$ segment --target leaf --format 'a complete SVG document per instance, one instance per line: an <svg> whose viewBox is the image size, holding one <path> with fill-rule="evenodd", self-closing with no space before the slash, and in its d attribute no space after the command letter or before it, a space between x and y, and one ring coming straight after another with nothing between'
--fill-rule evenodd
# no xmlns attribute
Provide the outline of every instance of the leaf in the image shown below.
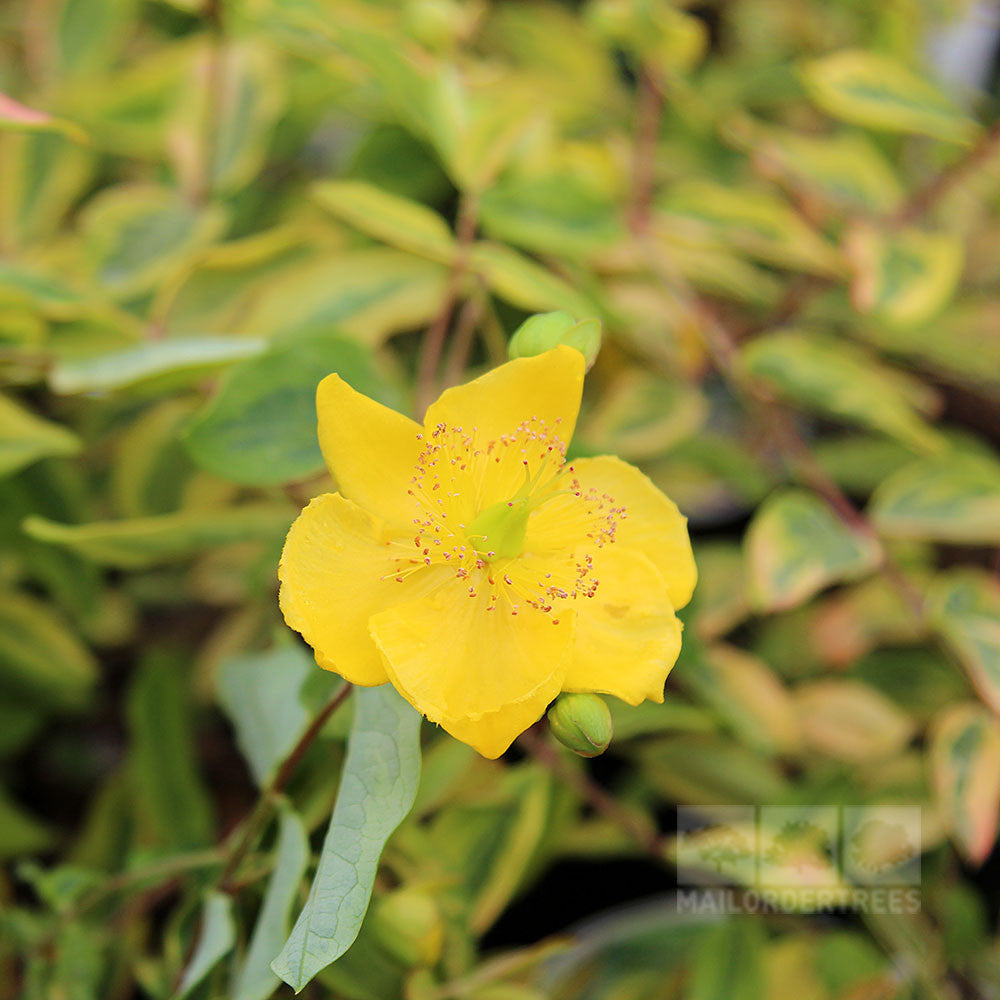
<svg viewBox="0 0 1000 1000"><path fill-rule="evenodd" d="M278 988L280 981L270 967L271 958L279 951L288 933L292 907L298 896L299 888L310 858L309 842L306 829L296 813L287 807L281 811L274 866L242 964L235 976L232 988L232 1000L266 1000Z"/></svg>
<svg viewBox="0 0 1000 1000"><path fill-rule="evenodd" d="M489 236L535 252L550 253L574 259L582 259L605 251L622 240L625 234L613 203L592 190L571 174L527 178L510 178L492 187L481 196L480 209L481 226Z"/></svg>
<svg viewBox="0 0 1000 1000"><path fill-rule="evenodd" d="M934 85L890 57L873 52L860 50L843 50L803 64L801 76L807 92L816 105L832 116L854 124L887 131L920 134L956 143L970 143L979 129L974 122L960 112L948 97Z"/></svg>
<svg viewBox="0 0 1000 1000"><path fill-rule="evenodd" d="M871 518L880 533L888 537L916 539L961 544L991 544L1000 542L1000 465L993 460L977 456L951 452L945 455L908 464L885 480L874 493L870 507Z"/></svg>
<svg viewBox="0 0 1000 1000"><path fill-rule="evenodd" d="M5 94L0 93L0 130L35 132L54 132L81 144L88 144L89 140L85 131L76 124L24 105Z"/></svg>
<svg viewBox="0 0 1000 1000"><path fill-rule="evenodd" d="M332 335L302 337L274 346L265 353L229 370L216 396L196 415L184 434L184 444L194 460L205 469L228 481L253 485L279 484L305 478L324 468L317 437L316 390L320 381L334 371L361 393L385 403L393 402L374 368L370 352L359 345Z"/></svg>
<svg viewBox="0 0 1000 1000"><path fill-rule="evenodd" d="M216 683L219 702L234 725L238 744L259 787L264 787L275 768L286 756L310 722L310 715L301 695L303 683L316 672L315 660L297 645L287 645L264 653L228 658L219 667Z"/></svg>
<svg viewBox="0 0 1000 1000"><path fill-rule="evenodd" d="M913 724L910 718L883 694L862 682L846 679L828 679L801 685L794 693L803 739L807 746L825 755L855 764L884 760L901 752L913 736Z"/></svg>
<svg viewBox="0 0 1000 1000"><path fill-rule="evenodd" d="M61 617L52 607L24 594L0 591L0 677L5 698L15 694L19 702L32 701L58 709L75 709L85 705L98 678L98 665L90 651L68 627Z"/></svg>
<svg viewBox="0 0 1000 1000"><path fill-rule="evenodd" d="M431 320L440 307L447 283L447 270L440 264L388 248L369 248L320 257L303 263L262 284L258 298L244 319L244 329L255 335L269 336L277 334L339 330L366 346L378 346L389 336L402 330L418 328Z"/></svg>
<svg viewBox="0 0 1000 1000"><path fill-rule="evenodd" d="M541 312L562 309L577 318L598 315L602 312L587 298L566 282L530 259L503 245L485 242L474 244L470 254L471 266L497 295L524 310Z"/></svg>
<svg viewBox="0 0 1000 1000"><path fill-rule="evenodd" d="M804 192L837 207L861 208L873 213L890 213L902 200L903 190L898 178L884 155L870 138L856 132L814 134L775 127L744 116L727 123L727 138L750 155L763 175L777 177L796 193Z"/></svg>
<svg viewBox="0 0 1000 1000"><path fill-rule="evenodd" d="M72 454L80 450L81 443L76 435L60 425L37 416L5 396L0 395L0 476L8 475L27 465L47 456Z"/></svg>
<svg viewBox="0 0 1000 1000"><path fill-rule="evenodd" d="M712 542L695 546L695 559L698 570L697 597L694 626L699 637L703 640L720 638L750 615L750 611L744 578L745 562L741 548L729 542Z"/></svg>
<svg viewBox="0 0 1000 1000"><path fill-rule="evenodd" d="M982 706L965 703L952 705L942 711L931 732L930 759L940 818L947 826L961 853L971 864L978 866L989 856L996 840L1000 807L1000 722Z"/></svg>
<svg viewBox="0 0 1000 1000"><path fill-rule="evenodd" d="M221 892L211 892L205 897L197 945L174 996L174 1000L181 1000L189 995L209 974L219 961L231 951L236 941L236 931L231 897Z"/></svg>
<svg viewBox="0 0 1000 1000"><path fill-rule="evenodd" d="M129 569L135 569L179 561L206 549L237 542L254 541L277 543L283 538L295 515L290 507L259 503L200 511L188 511L158 516L117 521L95 522L81 525L60 523L36 516L28 517L22 528L33 539L65 547L98 564Z"/></svg>
<svg viewBox="0 0 1000 1000"><path fill-rule="evenodd" d="M879 567L882 553L876 540L853 530L836 515L823 500L805 491L785 490L771 495L757 510L747 531L745 542L747 585L751 604L758 610L783 610L801 604L832 583L861 578Z"/></svg>
<svg viewBox="0 0 1000 1000"><path fill-rule="evenodd" d="M425 205L361 181L325 181L314 185L311 191L313 200L339 218L365 233L394 247L444 263L450 263L455 256L456 244L450 229L442 217Z"/></svg>
<svg viewBox="0 0 1000 1000"><path fill-rule="evenodd" d="M272 962L272 969L298 993L320 970L343 955L355 940L369 902L379 860L385 842L412 807L420 776L420 716L388 685L376 688L359 688L355 693L355 717L338 795L309 897L280 955Z"/></svg>
<svg viewBox="0 0 1000 1000"><path fill-rule="evenodd" d="M132 799L140 825L140 837L145 844L168 851L182 851L205 846L213 842L213 824L209 798L199 776L195 748L188 678L178 662L169 656L155 651L145 659L135 675L126 700L126 716L131 737L129 772Z"/></svg>
<svg viewBox="0 0 1000 1000"><path fill-rule="evenodd" d="M945 445L941 436L916 413L911 401L915 394L913 384L907 377L883 365L861 348L826 335L784 329L758 338L742 349L741 361L746 371L763 381L783 398L802 408L880 431L919 451L938 451Z"/></svg>
<svg viewBox="0 0 1000 1000"><path fill-rule="evenodd" d="M0 860L14 859L48 849L52 844L54 838L53 833L42 821L29 814L10 798L5 790L0 786Z"/></svg>
<svg viewBox="0 0 1000 1000"><path fill-rule="evenodd" d="M789 752L797 748L799 740L799 724L793 699L778 676L761 660L735 647L720 643L706 649L702 655L693 657L686 663L682 683L697 694L699 700L714 710L732 732L745 743L766 754Z"/></svg>
<svg viewBox="0 0 1000 1000"><path fill-rule="evenodd" d="M838 276L843 266L835 248L805 222L780 198L761 190L728 186L711 181L698 179L676 182L658 202L657 209L665 214L668 225L679 230L683 227L695 238L708 239L729 248L736 248L756 259L779 266L826 276Z"/></svg>
<svg viewBox="0 0 1000 1000"><path fill-rule="evenodd" d="M222 233L226 224L224 213L219 206L196 207L169 189L150 186L128 185L104 189L86 205L81 217L81 230L95 280L116 297L125 298L149 291L161 278L187 259L199 248L215 241Z"/></svg>
<svg viewBox="0 0 1000 1000"><path fill-rule="evenodd" d="M761 963L764 941L764 932L760 921L738 916L722 920L709 930L700 941L694 954L691 984L685 995L686 1000L756 1000L765 994Z"/></svg>
<svg viewBox="0 0 1000 1000"><path fill-rule="evenodd" d="M963 242L956 236L948 233L932 233L910 228L887 232L866 224L856 224L845 239L845 253L852 270L851 299L855 308L891 325L910 326L925 322L940 312L953 296L961 276L964 256Z"/></svg>
<svg viewBox="0 0 1000 1000"><path fill-rule="evenodd" d="M137 0L61 0L56 5L50 28L55 58L61 76L77 76L92 73L113 62L126 42L128 24L138 5Z"/></svg>
<svg viewBox="0 0 1000 1000"><path fill-rule="evenodd" d="M582 444L591 454L613 453L631 461L640 461L662 455L681 441L692 437L707 419L708 405L705 397L687 382L671 380L638 368L631 368L624 371L605 388L602 396L578 432L577 446Z"/></svg>
<svg viewBox="0 0 1000 1000"><path fill-rule="evenodd" d="M266 342L257 338L204 336L166 339L119 350L57 362L50 373L49 382L52 391L61 394L73 394L85 392L106 392L127 388L139 390L162 390L198 380L215 369L261 353L266 349Z"/></svg>
<svg viewBox="0 0 1000 1000"><path fill-rule="evenodd" d="M1000 584L995 577L980 570L968 568L948 572L936 578L928 594L928 614L933 628L962 663L980 696L994 711L1000 713Z"/></svg>

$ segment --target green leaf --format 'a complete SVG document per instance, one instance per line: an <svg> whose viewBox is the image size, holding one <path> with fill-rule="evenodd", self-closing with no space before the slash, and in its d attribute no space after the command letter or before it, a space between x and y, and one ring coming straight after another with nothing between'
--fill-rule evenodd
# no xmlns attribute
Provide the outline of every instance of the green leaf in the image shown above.
<svg viewBox="0 0 1000 1000"><path fill-rule="evenodd" d="M968 861L977 866L989 856L996 840L1000 810L1000 725L994 715L980 705L965 703L952 705L942 711L931 733L930 760L940 815L960 851Z"/></svg>
<svg viewBox="0 0 1000 1000"><path fill-rule="evenodd" d="M203 908L197 945L174 996L174 1000L181 1000L189 995L233 948L236 941L236 928L233 916L233 906L231 897L221 892L211 892L206 897Z"/></svg>
<svg viewBox="0 0 1000 1000"><path fill-rule="evenodd" d="M31 538L67 548L92 561L103 565L133 569L178 561L209 548L243 541L279 542L287 532L294 515L290 507L266 504L248 504L235 507L183 512L152 517L78 525L64 524L33 515L24 522L23 529Z"/></svg>
<svg viewBox="0 0 1000 1000"><path fill-rule="evenodd" d="M144 844L167 851L183 851L213 843L213 824L209 799L198 773L188 679L185 671L176 659L162 653L153 653L145 660L136 673L127 697L126 712L131 738L129 769L132 796Z"/></svg>
<svg viewBox="0 0 1000 1000"><path fill-rule="evenodd" d="M845 242L845 252L853 272L851 299L856 308L888 324L899 326L911 326L926 322L942 310L952 297L961 276L964 258L963 240L953 234L926 232L910 228L885 232L868 225L858 224L850 231Z"/></svg>
<svg viewBox="0 0 1000 1000"><path fill-rule="evenodd" d="M853 530L836 515L823 500L806 491L786 490L771 495L757 510L747 532L745 543L747 582L751 604L758 610L784 610L801 604L832 583L858 579L873 571L880 564L881 552L876 540Z"/></svg>
<svg viewBox="0 0 1000 1000"><path fill-rule="evenodd" d="M595 193L571 174L533 178L510 178L491 188L483 194L480 204L480 216L483 229L489 236L535 252L548 253L579 259L606 251L622 240L625 234L613 203Z"/></svg>
<svg viewBox="0 0 1000 1000"><path fill-rule="evenodd" d="M423 204L387 191L363 181L324 181L313 186L311 194L316 202L339 218L365 233L394 247L448 264L454 257L456 250L455 240L448 225L440 215Z"/></svg>
<svg viewBox="0 0 1000 1000"><path fill-rule="evenodd" d="M837 276L843 268L837 250L812 228L781 199L765 191L749 188L738 188L707 180L683 180L673 185L657 205L670 226L689 231L690 237L709 241L740 250L750 256L770 264L825 276Z"/></svg>
<svg viewBox="0 0 1000 1000"><path fill-rule="evenodd" d="M479 241L473 246L470 256L471 266L495 293L519 308L532 312L563 310L576 317L601 315L601 310L588 298L580 293L564 280L530 259L503 245Z"/></svg>
<svg viewBox="0 0 1000 1000"><path fill-rule="evenodd" d="M752 916L737 916L722 920L706 933L695 950L691 984L685 996L687 1000L756 1000L765 994L761 957L764 950L764 931L760 921Z"/></svg>
<svg viewBox="0 0 1000 1000"><path fill-rule="evenodd" d="M383 402L392 402L373 366L370 351L355 343L330 335L295 338L229 370L216 396L197 414L184 435L184 442L193 459L203 468L228 481L253 485L278 484L305 478L324 468L317 437L316 388L321 380L334 371L358 391Z"/></svg>
<svg viewBox="0 0 1000 1000"><path fill-rule="evenodd" d="M916 539L962 544L991 544L1000 542L1000 465L991 459L952 452L942 456L911 463L893 474L878 487L871 501L870 515L878 530L887 537Z"/></svg>
<svg viewBox="0 0 1000 1000"><path fill-rule="evenodd" d="M800 72L810 98L826 113L850 123L888 131L919 134L957 143L971 142L978 130L976 124L959 110L947 96L933 84L890 57L873 52L860 50L843 50L803 64Z"/></svg>
<svg viewBox="0 0 1000 1000"><path fill-rule="evenodd" d="M412 807L420 776L420 716L388 685L376 688L359 688L355 693L355 716L338 796L309 897L281 954L272 963L273 970L298 992L321 970L341 956L355 940L369 902L379 860L385 842Z"/></svg>
<svg viewBox="0 0 1000 1000"><path fill-rule="evenodd" d="M81 229L95 279L113 295L126 298L148 291L168 273L191 257L196 250L215 241L223 232L227 221L220 206L197 207L170 189L139 185L105 189L86 206L81 217Z"/></svg>
<svg viewBox="0 0 1000 1000"><path fill-rule="evenodd" d="M61 0L56 5L51 24L56 61L62 74L73 76L91 73L112 63L126 42L128 21L133 17L138 6L137 0Z"/></svg>
<svg viewBox="0 0 1000 1000"><path fill-rule="evenodd" d="M945 445L941 436L916 413L912 401L919 387L905 376L883 365L861 348L826 335L784 329L753 340L742 352L741 361L746 371L763 381L786 400L809 411L816 412L880 431L920 451L938 451Z"/></svg>
<svg viewBox="0 0 1000 1000"><path fill-rule="evenodd" d="M53 843L53 832L39 820L25 811L9 797L4 789L0 786L0 861L16 858L48 849Z"/></svg>
<svg viewBox="0 0 1000 1000"><path fill-rule="evenodd" d="M320 257L288 269L270 281L263 282L258 297L243 321L243 328L256 335L269 336L276 334L335 329L368 346L378 346L389 336L403 330L418 328L431 320L439 309L447 284L447 269L438 263L388 248L369 248Z"/></svg>
<svg viewBox="0 0 1000 1000"><path fill-rule="evenodd" d="M0 130L31 132L53 132L58 133L76 142L85 144L89 142L86 133L76 124L24 105L5 94L0 93Z"/></svg>
<svg viewBox="0 0 1000 1000"><path fill-rule="evenodd" d="M1000 713L1000 584L995 577L983 571L970 568L948 572L936 578L928 594L928 614L934 629L963 665L982 699L996 712Z"/></svg>
<svg viewBox="0 0 1000 1000"><path fill-rule="evenodd" d="M292 907L298 896L299 888L310 858L309 842L306 830L299 816L288 807L281 811L274 866L244 959L235 976L232 988L232 1000L267 1000L280 985L280 981L270 967L271 960L281 947L288 933Z"/></svg>
<svg viewBox="0 0 1000 1000"><path fill-rule="evenodd" d="M0 592L0 677L6 697L12 692L16 692L20 700L26 699L56 708L69 709L79 708L85 704L98 678L98 666L91 652L68 627L52 607L26 595Z"/></svg>
<svg viewBox="0 0 1000 1000"><path fill-rule="evenodd" d="M73 394L87 392L106 392L127 388L141 390L164 390L197 381L214 370L240 360L260 354L266 349L266 341L257 338L204 336L166 339L110 352L56 362L48 379L53 392L64 394Z"/></svg>
<svg viewBox="0 0 1000 1000"><path fill-rule="evenodd" d="M80 449L81 443L77 436L66 428L37 416L5 396L0 395L0 476L7 475L44 457L72 454Z"/></svg>
<svg viewBox="0 0 1000 1000"><path fill-rule="evenodd" d="M847 132L815 134L770 126L744 115L727 124L726 135L733 143L749 154L765 173L777 175L794 192L806 192L838 207L861 208L873 213L888 213L898 207L903 195L902 185L886 158L871 139L856 132Z"/></svg>
<svg viewBox="0 0 1000 1000"><path fill-rule="evenodd" d="M302 685L318 671L314 660L299 645L287 645L264 653L229 658L220 665L216 680L219 702L234 725L238 744L258 785L263 788L277 765L292 748L311 720L302 695Z"/></svg>
<svg viewBox="0 0 1000 1000"><path fill-rule="evenodd" d="M0 303L23 305L36 309L46 317L59 318L68 318L78 314L86 298L82 294L58 278L44 272L8 263L0 263Z"/></svg>

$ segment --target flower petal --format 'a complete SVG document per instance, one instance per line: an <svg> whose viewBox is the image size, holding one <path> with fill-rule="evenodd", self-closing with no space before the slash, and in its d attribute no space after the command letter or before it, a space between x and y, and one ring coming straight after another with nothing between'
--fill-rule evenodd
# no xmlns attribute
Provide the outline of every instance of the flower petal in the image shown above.
<svg viewBox="0 0 1000 1000"><path fill-rule="evenodd" d="M675 505L637 468L615 457L603 456L576 460L572 464L581 483L585 488L594 487L614 498L615 503L626 507L626 516L617 523L615 545L644 553L659 571L665 581L669 598L674 610L684 607L691 597L698 576L687 530L687 521Z"/></svg>
<svg viewBox="0 0 1000 1000"><path fill-rule="evenodd" d="M383 656L387 672L394 685L425 716L448 727L450 721L466 720L475 730L477 722L502 728L521 714L515 707L533 699L552 700L563 680L573 640L575 612L567 607L565 614L545 614L526 606L515 616L503 602L489 612L489 586L474 575L441 587L432 594L391 608L373 616L369 629ZM478 595L469 597L470 582ZM482 721L487 715L496 715L497 719Z"/></svg>
<svg viewBox="0 0 1000 1000"><path fill-rule="evenodd" d="M439 724L455 738L471 746L484 757L494 759L504 753L515 739L541 717L550 703L560 691L556 686L542 688L534 695L523 701L511 704L496 712L488 713L476 719L442 719Z"/></svg>
<svg viewBox="0 0 1000 1000"><path fill-rule="evenodd" d="M616 543L602 548L594 563L595 574L600 582L594 598L577 601L577 637L573 655L563 686L566 691L590 691L610 694L634 706L647 698L662 703L664 683L681 649L681 624L674 614L663 577L649 559L640 552L622 548Z"/></svg>
<svg viewBox="0 0 1000 1000"><path fill-rule="evenodd" d="M287 625L298 632L314 650L320 666L338 673L354 684L369 686L384 684L388 678L378 652L367 630L370 616L397 601L411 599L428 591L453 574L440 568L426 568L407 577L401 585L392 575L395 565L381 522L339 494L324 494L313 499L294 522L286 539L279 567L279 603Z"/></svg>
<svg viewBox="0 0 1000 1000"><path fill-rule="evenodd" d="M418 438L423 429L416 422L356 391L335 373L322 380L317 390L318 434L323 457L338 486L349 499L375 514L391 526L407 531L412 527L415 504L408 492L421 447Z"/></svg>
<svg viewBox="0 0 1000 1000"><path fill-rule="evenodd" d="M523 422L535 417L542 421L568 445L573 433L580 405L585 369L584 356L575 349L562 345L539 355L510 361L464 385L449 388L428 409L424 423L428 431L442 423L450 427L477 428L482 441L494 440L513 431Z"/></svg>

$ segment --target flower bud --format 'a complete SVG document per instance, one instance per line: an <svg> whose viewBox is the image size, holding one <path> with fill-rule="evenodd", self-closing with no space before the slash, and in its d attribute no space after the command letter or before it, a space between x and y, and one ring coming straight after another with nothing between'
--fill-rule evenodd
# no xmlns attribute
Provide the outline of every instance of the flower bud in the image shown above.
<svg viewBox="0 0 1000 1000"><path fill-rule="evenodd" d="M395 891L381 898L376 905L372 917L374 934L382 948L407 967L431 966L437 962L442 952L444 929L440 914L432 896L423 889L407 887Z"/></svg>
<svg viewBox="0 0 1000 1000"><path fill-rule="evenodd" d="M549 710L547 715L552 733L562 744L582 757L593 757L605 752L613 737L613 724L610 711L603 699L591 693L571 693L561 695Z"/></svg>
<svg viewBox="0 0 1000 1000"><path fill-rule="evenodd" d="M554 311L529 317L513 335L508 346L508 352L511 359L537 355L563 344L575 348L584 356L588 370L593 365L601 345L601 322L595 318L578 321L565 311Z"/></svg>

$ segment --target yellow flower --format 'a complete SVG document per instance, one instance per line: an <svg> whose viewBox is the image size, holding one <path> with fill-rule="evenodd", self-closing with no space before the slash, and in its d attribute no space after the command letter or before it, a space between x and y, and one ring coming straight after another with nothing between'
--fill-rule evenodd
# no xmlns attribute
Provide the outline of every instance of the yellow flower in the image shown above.
<svg viewBox="0 0 1000 1000"><path fill-rule="evenodd" d="M580 405L585 363L579 352L562 345L541 355L512 361L465 385L448 389L429 409L422 426L353 390L334 373L318 388L319 440L327 464L343 493L322 494L309 504L290 529L280 563L280 603L286 622L313 647L318 664L361 686L391 683L426 717L488 757L499 757L561 691L595 691L637 704L646 698L662 702L664 681L680 650L681 627L673 612L688 602L697 578L684 517L640 471L613 456L564 461Z"/></svg>

